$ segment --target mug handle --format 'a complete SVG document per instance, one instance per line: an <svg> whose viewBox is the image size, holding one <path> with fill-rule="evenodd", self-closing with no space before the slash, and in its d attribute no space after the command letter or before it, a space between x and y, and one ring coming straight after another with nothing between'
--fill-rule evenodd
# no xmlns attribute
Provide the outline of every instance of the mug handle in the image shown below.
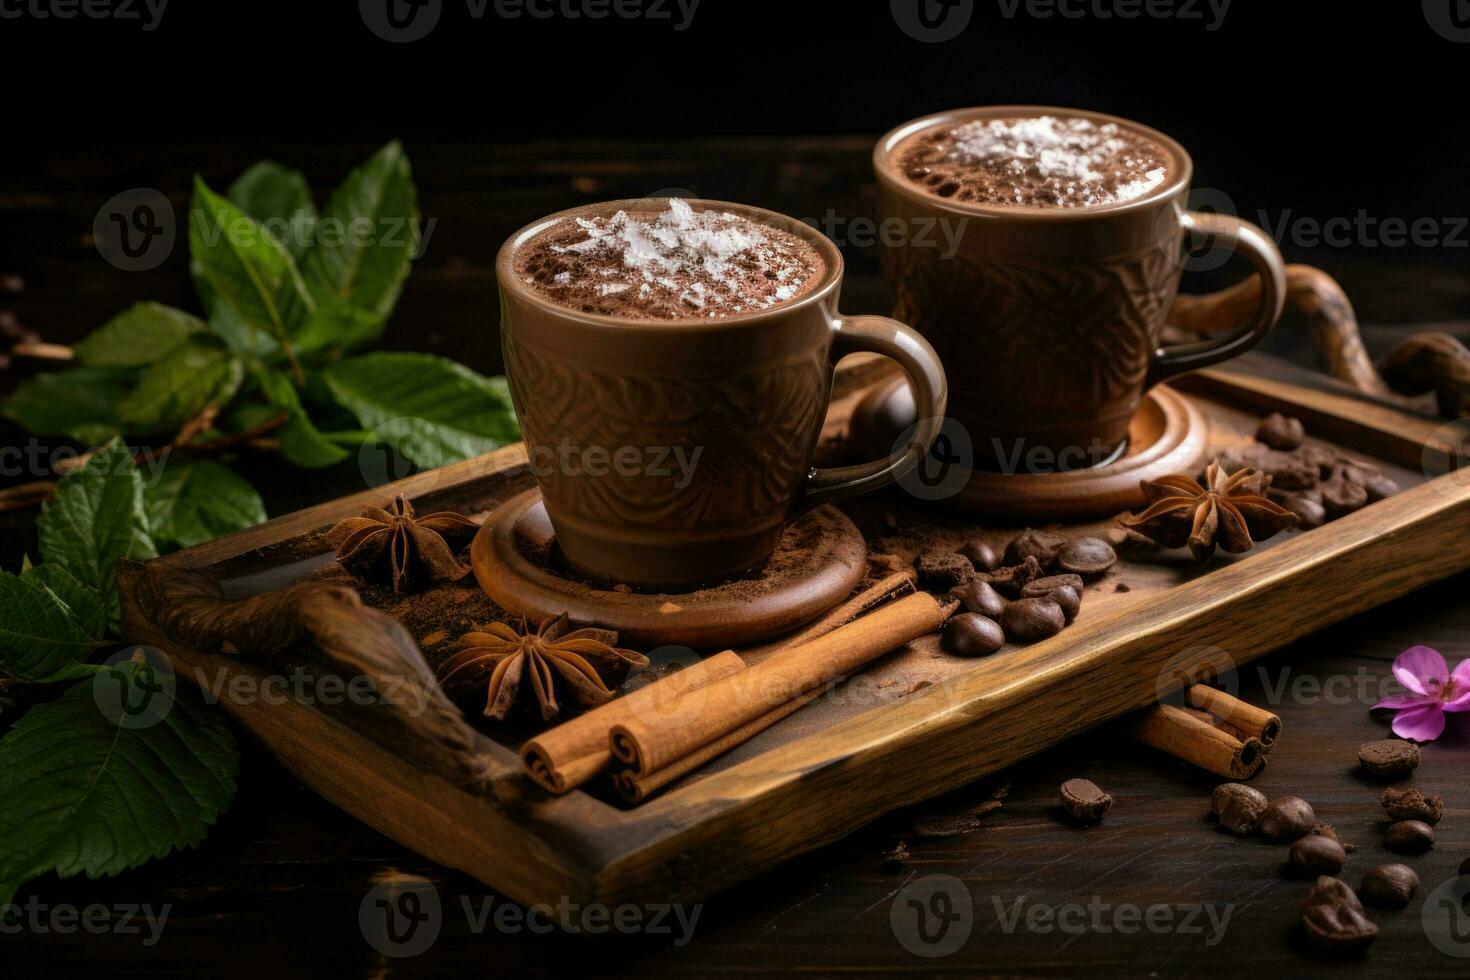
<svg viewBox="0 0 1470 980"><path fill-rule="evenodd" d="M947 403L947 379L939 357L927 340L907 325L883 316L841 317L833 321L834 336L830 357L833 366L847 354L862 352L878 353L897 362L907 375L914 394L918 421L909 443L885 459L842 467L811 469L795 510L802 512L827 502L883 488L908 474L929 451L940 432Z"/></svg>
<svg viewBox="0 0 1470 980"><path fill-rule="evenodd" d="M1270 332L1282 313L1286 292L1285 263L1274 241L1257 226L1233 216L1214 213L1186 212L1181 219L1185 232L1193 232L1221 241L1252 264L1261 281L1259 304L1253 317L1236 330L1201 341L1159 348L1155 353L1146 384L1147 389L1173 376L1228 360L1255 346Z"/></svg>

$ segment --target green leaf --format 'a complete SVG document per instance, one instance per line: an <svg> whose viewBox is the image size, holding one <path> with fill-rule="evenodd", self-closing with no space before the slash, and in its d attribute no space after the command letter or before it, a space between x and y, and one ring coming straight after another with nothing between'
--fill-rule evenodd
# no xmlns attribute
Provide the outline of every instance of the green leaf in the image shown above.
<svg viewBox="0 0 1470 980"><path fill-rule="evenodd" d="M386 317L376 312L360 308L332 294L322 293L316 296L316 310L303 325L296 339L297 351L304 353L327 352L342 352L368 345L380 337L386 325Z"/></svg>
<svg viewBox="0 0 1470 980"><path fill-rule="evenodd" d="M43 562L60 564L82 584L96 591L101 597L111 623L117 622L119 607L116 567L119 558L148 559L157 555L149 532L144 508L142 478L127 448L115 441L95 454L86 465L61 479L51 499L44 504L38 522L38 539Z"/></svg>
<svg viewBox="0 0 1470 980"><path fill-rule="evenodd" d="M282 453L293 464L307 468L322 468L337 464L348 458L349 453L326 439L308 416L293 385L283 373L270 369L264 369L257 373L257 380L266 399L276 408L290 412L290 419L278 432Z"/></svg>
<svg viewBox="0 0 1470 980"><path fill-rule="evenodd" d="M142 302L117 315L72 348L82 364L95 367L141 367L154 363L192 335L207 332L207 323L192 315L161 303Z"/></svg>
<svg viewBox="0 0 1470 980"><path fill-rule="evenodd" d="M261 498L249 483L222 465L208 460L185 461L173 459L168 464L160 480L144 490L144 501L150 529L155 542L159 546L190 547L263 522L267 517Z"/></svg>
<svg viewBox="0 0 1470 980"><path fill-rule="evenodd" d="M127 431L139 433L172 432L197 416L208 404L222 406L235 396L244 377L242 360L217 342L201 338L185 342L146 370L137 387L120 406L119 419Z"/></svg>
<svg viewBox="0 0 1470 980"><path fill-rule="evenodd" d="M219 713L197 703L181 689L156 723L124 727L99 709L101 685L115 685L134 704L154 704L160 684L151 666L129 662L99 673L92 683L74 685L55 701L34 706L0 741L0 827L0 906L8 904L21 884L51 870L63 877L112 875L200 842L235 794L239 760L234 740Z"/></svg>
<svg viewBox="0 0 1470 980"><path fill-rule="evenodd" d="M363 426L373 430L377 438L395 447L403 456L421 467L430 468L477 456L520 437L504 378L487 378L459 364L434 355L411 353L373 353L334 363L322 373L336 401L354 413Z"/></svg>
<svg viewBox="0 0 1470 980"><path fill-rule="evenodd" d="M84 631L94 640L100 640L107 634L107 618L100 594L94 589L81 583L61 565L49 563L33 567L27 560L20 576L27 581L48 589L65 603Z"/></svg>
<svg viewBox="0 0 1470 980"><path fill-rule="evenodd" d="M119 407L128 396L136 371L118 369L81 367L34 376L21 383L0 407L0 412L29 431L39 435L62 436L90 445L104 442L120 433Z"/></svg>
<svg viewBox="0 0 1470 980"><path fill-rule="evenodd" d="M203 280L207 288L201 291L213 320L223 303L245 328L261 331L280 342L288 342L314 311L314 303L290 254L252 218L225 198L211 191L202 179L196 178L189 224L191 265L197 281Z"/></svg>
<svg viewBox="0 0 1470 980"><path fill-rule="evenodd" d="M395 304L419 242L417 199L408 159L398 141L392 141L355 171L331 194L318 222L316 240L303 258L303 273L314 286L386 318Z"/></svg>
<svg viewBox="0 0 1470 980"><path fill-rule="evenodd" d="M85 676L98 668L81 662L96 649L105 629L101 602L59 566L44 565L19 576L0 571L0 662L10 674L29 681L45 683ZM77 603L76 609L48 583L55 583Z"/></svg>
<svg viewBox="0 0 1470 980"><path fill-rule="evenodd" d="M299 259L311 241L318 218L306 178L298 171L267 160L256 163L239 176L227 191L227 198L268 230L294 258Z"/></svg>

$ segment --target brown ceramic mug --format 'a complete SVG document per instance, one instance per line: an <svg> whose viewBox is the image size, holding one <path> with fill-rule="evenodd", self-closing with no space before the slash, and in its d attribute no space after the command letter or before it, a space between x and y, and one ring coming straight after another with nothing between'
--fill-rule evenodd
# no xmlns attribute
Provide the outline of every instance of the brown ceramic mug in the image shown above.
<svg viewBox="0 0 1470 980"><path fill-rule="evenodd" d="M788 521L818 504L881 488L904 476L927 451L938 433L946 402L946 378L938 358L924 338L898 321L878 316L845 317L836 311L844 267L837 247L811 227L770 211L722 202L688 201L695 210L717 209L795 233L814 245L826 266L820 284L796 298L756 312L704 319L632 319L587 313L557 304L513 274L516 250L557 224L583 218L668 208L663 198L604 203L557 213L524 228L506 241L498 256L502 347L509 386L531 461L560 549L574 568L598 579L648 588L683 588L744 573L769 557ZM829 402L834 366L842 356L864 350L897 360L909 377L925 419L908 443L883 460L834 469L814 469L811 465Z"/></svg>
<svg viewBox="0 0 1470 980"><path fill-rule="evenodd" d="M1279 318L1285 294L1284 262L1274 242L1256 226L1231 216L1186 211L1193 163L1178 142L1145 126L1098 113L1033 106L997 106L949 111L908 122L884 136L874 150L881 216L916 234L887 236L883 253L885 275L894 299L894 314L929 338L951 373L950 415L967 430L977 466L1007 470L1028 459L1027 468L1061 468L1105 461L1125 444L1130 421L1145 390L1172 376L1231 358L1258 344ZM1093 208L980 206L942 197L914 186L892 165L894 151L910 134L982 120L1042 116L1079 117L1123 126L1156 142L1172 154L1173 166L1161 185L1135 200ZM1166 347L1160 341L1182 275L1186 231L1234 251L1251 262L1263 282L1259 306L1237 330L1203 342Z"/></svg>

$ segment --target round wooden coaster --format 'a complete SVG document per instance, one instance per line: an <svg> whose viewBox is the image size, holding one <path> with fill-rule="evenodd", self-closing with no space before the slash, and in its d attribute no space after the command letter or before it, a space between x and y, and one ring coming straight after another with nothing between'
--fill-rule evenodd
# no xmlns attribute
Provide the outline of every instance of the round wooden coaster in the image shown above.
<svg viewBox="0 0 1470 980"><path fill-rule="evenodd" d="M684 594L654 594L605 589L570 576L556 559L554 532L538 490L532 489L508 500L489 515L472 543L471 564L481 588L501 607L532 622L566 612L573 621L618 630L621 642L642 647L675 644L701 649L739 646L789 632L813 620L846 599L866 571L867 548L861 533L845 515L831 506L820 507L800 517L785 530L770 560L746 577Z"/></svg>
<svg viewBox="0 0 1470 980"><path fill-rule="evenodd" d="M1127 446L1117 458L1090 468L1051 473L1006 473L974 469L958 492L937 502L994 518L1039 521L1073 521L1107 516L1144 505L1140 482L1175 473L1196 474L1204 464L1208 441L1208 423L1196 407L1176 390L1160 385L1145 394L1131 423ZM853 411L848 441L856 455L870 456L873 447L890 447L914 418L913 398L901 375L878 384Z"/></svg>

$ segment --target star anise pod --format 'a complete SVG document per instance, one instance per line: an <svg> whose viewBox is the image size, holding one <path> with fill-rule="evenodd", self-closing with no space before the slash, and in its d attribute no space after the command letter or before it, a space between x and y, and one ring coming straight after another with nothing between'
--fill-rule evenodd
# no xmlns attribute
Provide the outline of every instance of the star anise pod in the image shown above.
<svg viewBox="0 0 1470 980"><path fill-rule="evenodd" d="M388 578L397 594L430 582L459 580L470 570L456 558L457 551L478 531L479 523L457 513L439 512L419 517L403 495L399 494L387 510L368 506L360 516L343 520L328 532L326 540L336 548L338 562L349 571L366 578Z"/></svg>
<svg viewBox="0 0 1470 980"><path fill-rule="evenodd" d="M458 641L457 651L439 670L440 682L451 696L485 690L484 717L503 722L518 704L528 703L533 694L543 720L549 721L562 711L557 689L574 705L585 710L610 701L630 669L646 667L649 659L634 651L616 648L617 633L591 628L570 631L567 614L544 620L535 632L518 632L506 624L494 623L467 634Z"/></svg>
<svg viewBox="0 0 1470 980"><path fill-rule="evenodd" d="M1231 553L1245 553L1257 543L1297 524L1299 517L1264 496L1269 478L1249 466L1229 475L1217 459L1206 469L1206 486L1186 475L1172 475L1140 484L1151 506L1139 514L1120 518L1118 523L1168 547L1188 546L1197 560L1204 561L1213 555L1217 547Z"/></svg>

